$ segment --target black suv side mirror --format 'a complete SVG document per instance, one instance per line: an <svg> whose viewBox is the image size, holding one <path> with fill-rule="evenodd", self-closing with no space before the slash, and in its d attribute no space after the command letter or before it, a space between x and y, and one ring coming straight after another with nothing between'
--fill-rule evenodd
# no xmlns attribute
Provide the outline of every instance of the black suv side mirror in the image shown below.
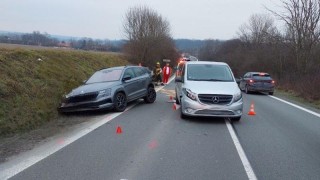
<svg viewBox="0 0 320 180"><path fill-rule="evenodd" d="M124 81L130 80L131 78L131 76L130 75L126 75L121 79Z"/></svg>

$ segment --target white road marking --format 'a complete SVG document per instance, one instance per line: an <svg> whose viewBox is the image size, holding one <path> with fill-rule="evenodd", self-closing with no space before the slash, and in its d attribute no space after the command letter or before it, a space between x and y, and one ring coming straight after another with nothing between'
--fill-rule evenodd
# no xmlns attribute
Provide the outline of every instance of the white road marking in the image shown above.
<svg viewBox="0 0 320 180"><path fill-rule="evenodd" d="M237 151L239 155L249 180L257 180L257 178L245 153L242 147L236 134L235 133L233 128L228 119L225 119L225 122L227 126L229 132L233 141Z"/></svg>
<svg viewBox="0 0 320 180"><path fill-rule="evenodd" d="M274 96L268 95L270 97L277 100L292 106L304 111L316 116L320 118L320 114L315 112L302 107L297 105L284 100Z"/></svg>
<svg viewBox="0 0 320 180"><path fill-rule="evenodd" d="M75 130L76 132L69 133L63 137L59 136L52 139L48 142L44 144L29 151L20 154L15 157L7 162L0 164L0 180L8 179L21 172L40 161L51 155L70 144L101 126L109 122L120 115L125 112L122 112L120 113L113 113L106 115L101 118L95 119L93 123L89 122L81 127ZM142 101L138 101L126 108L125 113L126 112L141 102ZM156 93L165 87L166 86L160 86L162 87L156 88ZM169 83L174 79L173 75L168 82ZM89 126L88 123L92 123ZM62 143L56 143L58 142L64 142Z"/></svg>

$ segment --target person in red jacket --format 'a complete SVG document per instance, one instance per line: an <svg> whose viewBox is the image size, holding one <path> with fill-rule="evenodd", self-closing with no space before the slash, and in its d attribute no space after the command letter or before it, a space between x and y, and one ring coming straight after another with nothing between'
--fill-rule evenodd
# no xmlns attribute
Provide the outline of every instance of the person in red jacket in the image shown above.
<svg viewBox="0 0 320 180"><path fill-rule="evenodd" d="M168 83L168 80L171 74L171 69L169 65L169 63L167 63L165 67L164 65L162 72L163 72L163 83L166 84Z"/></svg>

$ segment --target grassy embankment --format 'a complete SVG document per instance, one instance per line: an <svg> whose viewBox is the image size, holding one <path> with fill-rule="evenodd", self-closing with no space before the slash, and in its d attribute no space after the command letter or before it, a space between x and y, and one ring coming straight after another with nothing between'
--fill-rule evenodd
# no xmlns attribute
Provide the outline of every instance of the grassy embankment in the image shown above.
<svg viewBox="0 0 320 180"><path fill-rule="evenodd" d="M40 126L57 117L58 113L56 109L60 101L62 96L73 88L81 84L83 80L87 79L93 72L104 67L108 67L128 64L124 57L116 54L112 54L97 52L91 52L71 50L49 49L42 49L10 48L0 47L0 136L20 132L25 132ZM39 57L43 61L38 61Z"/></svg>

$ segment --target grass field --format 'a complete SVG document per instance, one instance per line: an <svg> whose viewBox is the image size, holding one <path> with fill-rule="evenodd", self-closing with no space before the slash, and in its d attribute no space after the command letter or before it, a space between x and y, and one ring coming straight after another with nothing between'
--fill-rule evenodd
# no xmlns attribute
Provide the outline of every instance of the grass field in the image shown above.
<svg viewBox="0 0 320 180"><path fill-rule="evenodd" d="M63 95L82 83L86 79L95 71L104 67L108 67L128 64L124 56L120 54L111 53L93 52L81 51L64 49L42 48L23 46L6 45L0 44L0 136L20 132L25 132L40 126L50 121L58 116L57 110L56 110Z"/></svg>

